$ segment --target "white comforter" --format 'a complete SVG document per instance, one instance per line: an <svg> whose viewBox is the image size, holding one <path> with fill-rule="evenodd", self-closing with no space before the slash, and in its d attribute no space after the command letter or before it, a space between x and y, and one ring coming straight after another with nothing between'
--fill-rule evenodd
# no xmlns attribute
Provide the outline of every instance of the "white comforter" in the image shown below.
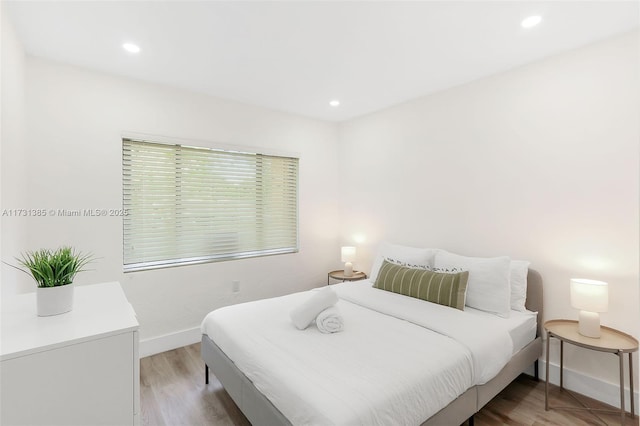
<svg viewBox="0 0 640 426"><path fill-rule="evenodd" d="M385 291L378 290L372 287L370 282L358 282L348 286L344 285L336 288L340 298L391 316L408 321L452 338L465 346L471 352L473 360L473 385L483 384L489 381L503 368L510 358L513 352L513 342L509 334L507 323L495 315L489 315L485 317L471 316L463 311Z"/></svg>
<svg viewBox="0 0 640 426"><path fill-rule="evenodd" d="M211 312L202 323L202 332L210 337L269 400L295 425L358 425L419 424L441 409L471 386L485 382L501 369L511 356L511 339L506 329L500 329L490 316L486 321L453 309L372 288L368 281L333 285L340 298L338 306L344 318L344 332L332 334L321 334L314 325L302 331L295 328L289 317L289 310L309 297L307 292L226 307Z"/></svg>

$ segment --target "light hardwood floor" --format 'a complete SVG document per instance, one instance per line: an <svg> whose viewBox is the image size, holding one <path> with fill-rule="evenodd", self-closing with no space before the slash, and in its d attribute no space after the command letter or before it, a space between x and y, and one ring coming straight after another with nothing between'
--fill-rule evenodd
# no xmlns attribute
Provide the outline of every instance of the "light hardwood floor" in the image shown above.
<svg viewBox="0 0 640 426"><path fill-rule="evenodd" d="M204 364L200 357L200 343L141 359L141 396L142 426L215 425L245 426L250 424L234 403L215 377L211 373L209 386L204 384ZM599 415L601 420L586 411L551 410L544 411L544 381L538 382L527 376L522 375L479 412L475 416L475 426L514 425L532 426L551 425L620 425L620 416L615 414ZM579 406L567 393L554 386L551 393L553 405ZM590 406L600 408L612 408L585 397L580 398ZM638 417L633 419L627 415L625 425L638 425Z"/></svg>

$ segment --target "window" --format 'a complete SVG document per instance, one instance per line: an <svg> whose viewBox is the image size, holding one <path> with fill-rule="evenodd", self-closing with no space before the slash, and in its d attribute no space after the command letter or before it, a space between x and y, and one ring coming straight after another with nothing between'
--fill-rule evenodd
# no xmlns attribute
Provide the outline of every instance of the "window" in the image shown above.
<svg viewBox="0 0 640 426"><path fill-rule="evenodd" d="M298 179L298 158L158 143L124 138L123 143L123 207L126 213L123 220L124 234L124 272L162 267L294 252L298 251L297 187Z"/></svg>

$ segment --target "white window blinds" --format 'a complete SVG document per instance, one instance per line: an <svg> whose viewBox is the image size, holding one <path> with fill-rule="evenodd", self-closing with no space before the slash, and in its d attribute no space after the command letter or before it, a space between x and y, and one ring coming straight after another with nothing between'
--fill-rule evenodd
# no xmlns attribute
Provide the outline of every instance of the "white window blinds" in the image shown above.
<svg viewBox="0 0 640 426"><path fill-rule="evenodd" d="M127 213L124 217L124 270L130 271L205 262L294 252L298 251L298 219L297 215L298 159L294 158L156 143L123 138L123 207Z"/></svg>

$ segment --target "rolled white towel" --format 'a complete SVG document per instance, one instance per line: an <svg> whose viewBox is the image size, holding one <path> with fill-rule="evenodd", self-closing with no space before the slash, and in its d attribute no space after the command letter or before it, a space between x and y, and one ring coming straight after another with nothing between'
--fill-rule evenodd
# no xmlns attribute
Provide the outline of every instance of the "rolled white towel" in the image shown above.
<svg viewBox="0 0 640 426"><path fill-rule="evenodd" d="M337 295L333 289L328 287L318 291L314 291L310 298L300 305L292 309L290 313L290 317L296 327L302 330L308 327L318 315L322 311L336 304L338 300Z"/></svg>
<svg viewBox="0 0 640 426"><path fill-rule="evenodd" d="M316 324L318 329L323 333L334 333L342 331L344 327L343 318L339 310L335 305L331 307L326 309L319 313L316 319Z"/></svg>

